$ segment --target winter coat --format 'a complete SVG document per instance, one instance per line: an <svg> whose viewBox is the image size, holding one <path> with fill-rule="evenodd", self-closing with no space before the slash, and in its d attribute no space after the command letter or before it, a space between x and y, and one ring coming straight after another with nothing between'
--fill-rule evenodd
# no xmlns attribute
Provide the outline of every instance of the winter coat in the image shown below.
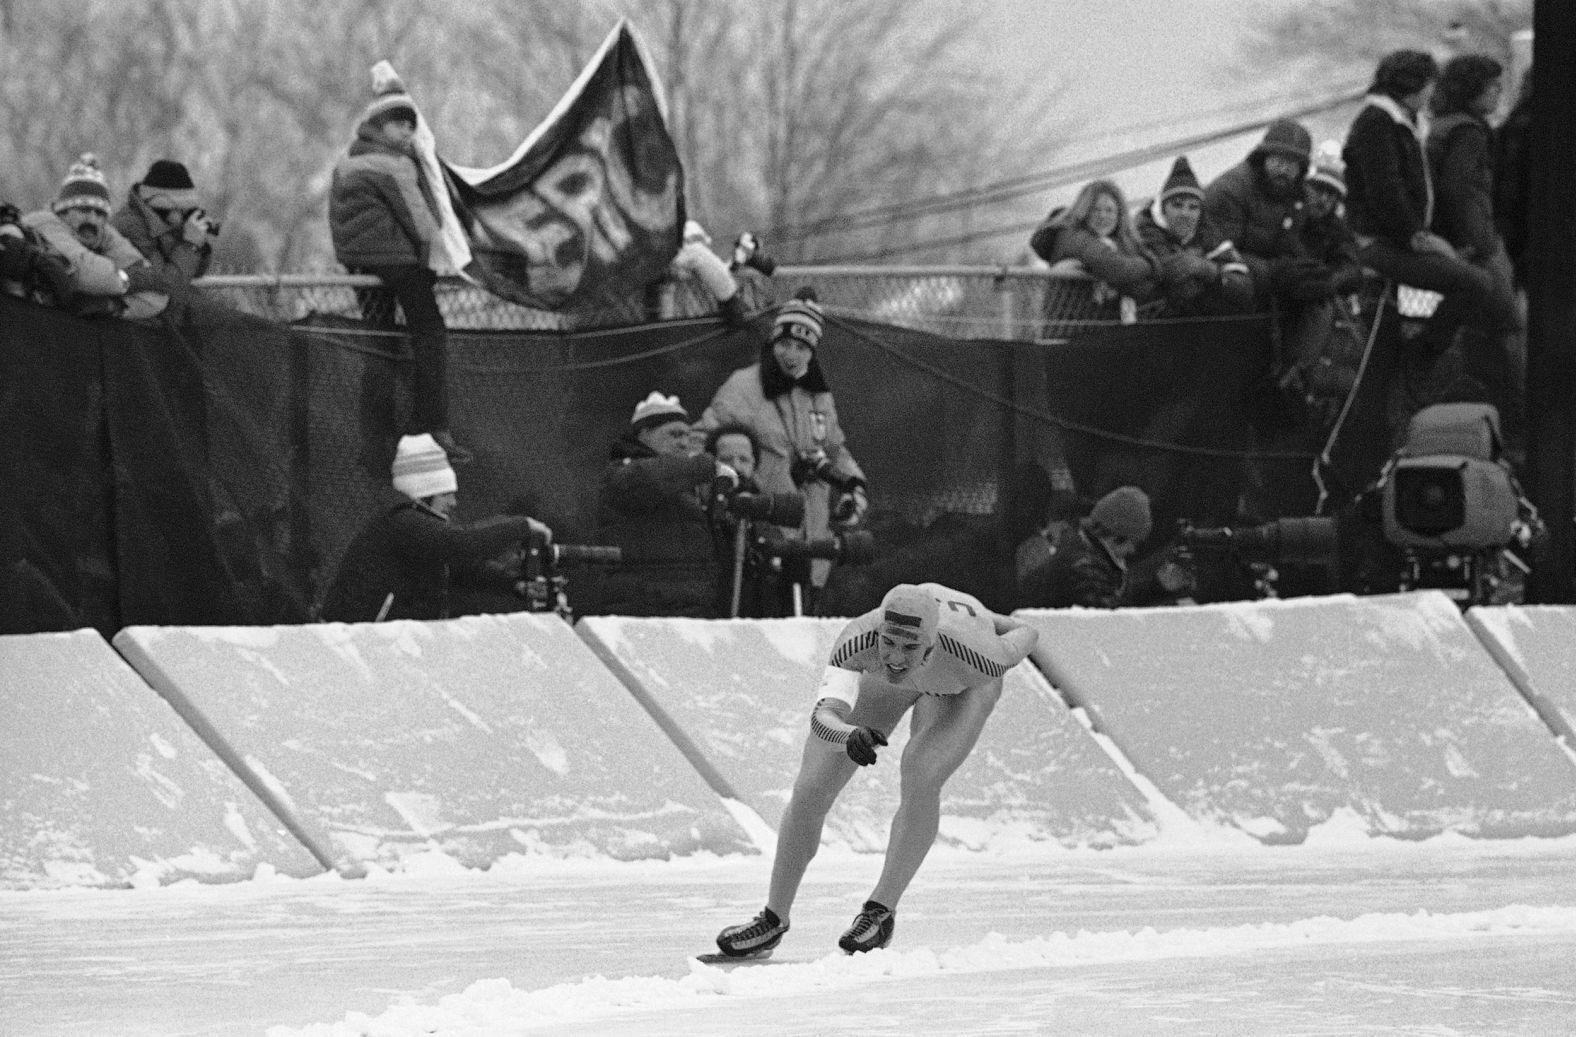
<svg viewBox="0 0 1576 1037"><path fill-rule="evenodd" d="M788 380L766 344L759 363L734 371L716 392L698 424L707 431L728 424L741 424L753 430L759 446L755 478L765 493L802 493L805 502L804 519L797 531L785 531L807 540L819 540L829 535L832 490L827 483L815 478L800 486L793 481L792 468L795 458L818 449L824 451L838 479L848 484L866 482L863 471L847 447L833 397L815 360L798 384ZM812 582L822 587L831 567L826 561L818 558L812 568Z"/></svg>
<svg viewBox="0 0 1576 1037"><path fill-rule="evenodd" d="M705 618L714 615L717 592L717 566L706 494L718 468L711 454L688 456L659 455L629 435L614 444L599 487L597 535L599 542L621 548L622 563L601 581L597 610L607 614L641 616L675 615Z"/></svg>
<svg viewBox="0 0 1576 1037"><path fill-rule="evenodd" d="M350 270L402 265L426 266L434 244L439 238L439 212L435 196L414 155L387 142L377 128L363 121L345 157L335 166L330 190L329 222L336 258Z"/></svg>
<svg viewBox="0 0 1576 1037"><path fill-rule="evenodd" d="M1126 296L1140 303L1154 296L1157 286L1155 262L1146 254L1123 252L1114 239L1101 236L1081 226L1072 226L1056 222L1055 217L1048 217L1031 236L1030 246L1039 256L1054 267L1065 262L1073 263L1096 281L1095 302L1105 302L1100 296ZM1104 293L1099 286L1106 286Z"/></svg>
<svg viewBox="0 0 1576 1037"><path fill-rule="evenodd" d="M1251 274L1233 244L1220 233L1206 211L1201 213L1196 231L1190 240L1183 242L1167 224L1158 198L1138 214L1136 228L1141 242L1155 258L1161 288L1167 300L1164 316L1217 315L1248 312L1252 307L1254 291Z"/></svg>
<svg viewBox="0 0 1576 1037"><path fill-rule="evenodd" d="M1087 519L1067 526L1057 538L1043 573L1044 598L1041 607L1064 608L1068 607L1109 608L1155 604L1165 600L1168 595L1155 579L1153 561L1132 567L1116 558L1099 538L1089 531Z"/></svg>
<svg viewBox="0 0 1576 1037"><path fill-rule="evenodd" d="M1397 248L1409 249L1412 236L1430 226L1433 208L1433 186L1415 120L1399 103L1383 95L1370 95L1349 129L1344 149L1347 220L1360 243L1366 238L1381 238Z"/></svg>
<svg viewBox="0 0 1576 1037"><path fill-rule="evenodd" d="M1302 204L1300 191L1292 198L1278 199L1271 194L1260 163L1244 160L1226 171L1209 184L1205 191L1204 210L1223 238L1229 240L1241 255L1251 274L1255 291L1261 302L1268 302L1272 261L1295 256L1299 250L1294 229Z"/></svg>
<svg viewBox="0 0 1576 1037"><path fill-rule="evenodd" d="M1431 126L1427 142L1430 170L1436 189L1436 203L1433 222L1433 230L1455 246L1462 257L1478 263L1486 262L1499 248L1494 218L1493 130L1485 120L1467 113L1454 113L1436 120Z"/></svg>
<svg viewBox="0 0 1576 1037"><path fill-rule="evenodd" d="M1347 294L1356 290L1360 286L1364 269L1359 258L1357 242L1343 215L1338 210L1323 218L1315 218L1305 207L1299 214L1295 232L1301 255L1319 261L1328 269L1332 288L1337 294Z"/></svg>
<svg viewBox="0 0 1576 1037"><path fill-rule="evenodd" d="M212 246L207 242L199 246L193 245L184 238L180 227L173 227L150 207L135 187L129 193L125 203L112 216L110 222L171 286L182 285L189 286L192 281L206 273L211 260Z"/></svg>
<svg viewBox="0 0 1576 1037"><path fill-rule="evenodd" d="M128 240L112 226L106 224L99 249L93 250L84 245L68 225L51 211L32 212L23 217L22 226L38 246L61 262L65 269L65 280L74 296L71 300L56 300L63 308L84 313L113 313L131 319L144 319L160 315L168 304L168 295L151 291L128 292L119 272L138 266L148 267L147 261Z"/></svg>
<svg viewBox="0 0 1576 1037"><path fill-rule="evenodd" d="M346 550L320 611L322 620L333 622L367 622L376 620L392 594L384 619L446 619L450 614L449 594L453 583L486 580L484 563L526 540L530 534L529 519L522 516L501 516L469 524L452 523L423 503L402 498L363 527Z"/></svg>

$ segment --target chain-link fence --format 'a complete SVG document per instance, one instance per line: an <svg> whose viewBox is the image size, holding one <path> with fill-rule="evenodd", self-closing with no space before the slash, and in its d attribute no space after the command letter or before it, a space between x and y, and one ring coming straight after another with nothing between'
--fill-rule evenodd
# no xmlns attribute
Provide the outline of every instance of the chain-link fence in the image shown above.
<svg viewBox="0 0 1576 1037"><path fill-rule="evenodd" d="M1058 340L1089 328L1121 323L1117 308L1095 299L1094 282L1088 278L1032 268L952 267L779 267L772 281L784 297L804 286L813 288L824 306L842 315L950 337L1026 341ZM289 324L313 315L360 317L356 288L376 286L377 279L366 275L326 274L214 275L198 282L213 297L241 311ZM460 278L448 278L438 285L439 302L451 330L583 331L597 322L583 312L568 316L509 303ZM647 316L662 319L701 317L717 313L717 304L693 281L668 283L652 293Z"/></svg>

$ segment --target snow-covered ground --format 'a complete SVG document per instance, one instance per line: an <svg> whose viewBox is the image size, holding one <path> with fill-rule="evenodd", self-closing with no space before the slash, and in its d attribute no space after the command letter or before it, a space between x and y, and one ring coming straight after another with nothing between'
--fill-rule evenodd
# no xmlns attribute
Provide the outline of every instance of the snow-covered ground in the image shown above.
<svg viewBox="0 0 1576 1037"><path fill-rule="evenodd" d="M890 950L847 959L834 946L879 872L880 856L828 848L814 863L776 964L723 971L689 962L721 927L758 910L770 862L761 856L695 857L662 862L512 858L479 872L440 858L411 858L402 872L360 879L260 877L236 884L0 893L0 1032L10 1037L351 1037L498 1037L515 1034L880 1034L1276 1035L1568 1035L1576 1018L1576 839L1475 841L1449 836L1414 844L1360 836L1332 821L1300 847L1263 848L1241 837L1096 851L1024 844L991 854L937 848L903 903Z"/></svg>

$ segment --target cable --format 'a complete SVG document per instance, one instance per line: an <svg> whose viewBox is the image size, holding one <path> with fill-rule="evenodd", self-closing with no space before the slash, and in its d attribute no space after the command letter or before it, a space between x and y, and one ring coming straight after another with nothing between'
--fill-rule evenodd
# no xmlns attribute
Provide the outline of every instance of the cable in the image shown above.
<svg viewBox="0 0 1576 1037"><path fill-rule="evenodd" d="M1086 160L968 190L934 196L913 202L889 204L774 229L769 233L780 241L798 241L828 233L840 233L949 212L1013 198L1143 164L1153 159L1218 142L1268 125L1273 119L1258 117L1217 130L1121 152L1110 156ZM1361 99L1361 90L1349 90L1323 99L1275 118L1299 118L1339 108Z"/></svg>

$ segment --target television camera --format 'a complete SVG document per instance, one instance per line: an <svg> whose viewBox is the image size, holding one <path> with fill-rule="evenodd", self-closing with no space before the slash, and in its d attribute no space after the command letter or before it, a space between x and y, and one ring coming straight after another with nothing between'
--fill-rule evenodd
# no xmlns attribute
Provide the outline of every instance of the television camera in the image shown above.
<svg viewBox="0 0 1576 1037"><path fill-rule="evenodd" d="M1284 518L1251 527L1197 528L1183 520L1177 542L1188 556L1212 550L1250 566L1259 596L1275 597L1281 566L1313 570L1329 588L1365 594L1438 587L1462 606L1518 601L1529 554L1546 532L1534 506L1522 494L1510 464L1502 457L1497 411L1490 404L1452 403L1427 406L1410 419L1405 441L1386 464L1377 480L1336 515Z"/></svg>
<svg viewBox="0 0 1576 1037"><path fill-rule="evenodd" d="M514 593L525 601L529 612L555 612L567 622L574 622L569 596L569 579L563 568L593 565L613 566L622 562L622 549L612 546L548 543L546 535L534 531L520 546L520 575L514 585Z"/></svg>

